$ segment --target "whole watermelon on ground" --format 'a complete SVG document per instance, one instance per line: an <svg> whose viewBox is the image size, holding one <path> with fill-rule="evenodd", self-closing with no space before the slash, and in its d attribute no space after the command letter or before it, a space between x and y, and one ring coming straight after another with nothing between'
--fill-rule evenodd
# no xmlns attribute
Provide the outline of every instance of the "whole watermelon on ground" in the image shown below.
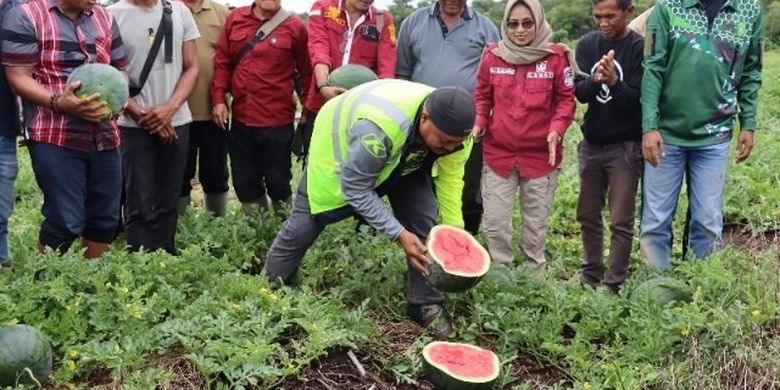
<svg viewBox="0 0 780 390"><path fill-rule="evenodd" d="M431 265L429 266L430 274L426 280L431 287L444 292L461 292L473 287L489 270L491 261L488 253L470 233L462 229L446 225L436 225L431 231L427 240L428 256L431 260Z"/></svg>
<svg viewBox="0 0 780 390"><path fill-rule="evenodd" d="M348 90L352 88L367 82L378 80L378 76L370 69L364 66L356 64L346 64L334 70L330 74L328 78L328 83L332 86L340 87Z"/></svg>
<svg viewBox="0 0 780 390"><path fill-rule="evenodd" d="M101 119L105 120L118 113L122 108L129 97L129 88L126 80L119 70L107 64L93 63L78 66L70 75L67 81L68 85L76 81L82 82L80 88L76 90L76 95L80 97L87 97L95 93L100 93L100 100L104 101L108 104Z"/></svg>
<svg viewBox="0 0 780 390"><path fill-rule="evenodd" d="M690 302L692 299L690 292L685 291L685 283L674 278L658 276L650 279L639 285L631 294L631 299L637 302L645 302L662 307L675 302Z"/></svg>
<svg viewBox="0 0 780 390"><path fill-rule="evenodd" d="M0 329L0 386L13 386L17 384L35 384L36 380L39 384L46 382L52 370L52 349L49 341L42 333L32 326L24 325L11 325ZM35 377L34 381L31 375Z"/></svg>
<svg viewBox="0 0 780 390"><path fill-rule="evenodd" d="M500 372L500 363L498 357L492 352L469 344L435 341L426 345L423 349L423 364L426 376L438 389L451 390L480 390L493 388Z"/></svg>

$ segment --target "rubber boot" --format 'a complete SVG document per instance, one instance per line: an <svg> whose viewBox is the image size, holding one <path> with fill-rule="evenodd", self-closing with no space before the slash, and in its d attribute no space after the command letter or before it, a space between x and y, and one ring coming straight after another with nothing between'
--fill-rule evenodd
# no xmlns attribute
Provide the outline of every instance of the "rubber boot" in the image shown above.
<svg viewBox="0 0 780 390"><path fill-rule="evenodd" d="M212 214L217 217L221 217L225 216L226 212L227 198L227 192L216 194L205 194L205 206L206 210Z"/></svg>
<svg viewBox="0 0 780 390"><path fill-rule="evenodd" d="M189 195L185 196L179 197L177 207L177 211L179 215L183 215L186 210L189 207L191 199Z"/></svg>
<svg viewBox="0 0 780 390"><path fill-rule="evenodd" d="M271 200L271 207L274 214L281 217L281 218L285 218L286 211L288 206L291 202L291 198L289 197L282 200Z"/></svg>
<svg viewBox="0 0 780 390"><path fill-rule="evenodd" d="M264 195L259 198L253 201L249 202L241 202L243 212L248 215L254 213L258 213L256 212L262 213L269 209L270 206L268 196Z"/></svg>
<svg viewBox="0 0 780 390"><path fill-rule="evenodd" d="M82 247L85 247L84 258L87 259L92 259L97 258L101 256L108 250L109 244L97 242L89 240L82 238Z"/></svg>

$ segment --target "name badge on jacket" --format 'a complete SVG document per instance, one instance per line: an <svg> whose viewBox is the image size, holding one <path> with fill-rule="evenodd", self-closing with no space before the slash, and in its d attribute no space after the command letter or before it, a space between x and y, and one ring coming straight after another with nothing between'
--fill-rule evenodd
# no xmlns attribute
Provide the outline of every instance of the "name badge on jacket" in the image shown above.
<svg viewBox="0 0 780 390"><path fill-rule="evenodd" d="M361 36L364 40L373 41L380 41L380 33L375 25L366 25L361 27Z"/></svg>

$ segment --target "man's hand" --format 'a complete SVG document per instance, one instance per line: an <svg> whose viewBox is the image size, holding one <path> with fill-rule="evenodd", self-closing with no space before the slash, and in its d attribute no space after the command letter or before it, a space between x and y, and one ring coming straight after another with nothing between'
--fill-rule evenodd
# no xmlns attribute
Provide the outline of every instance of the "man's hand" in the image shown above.
<svg viewBox="0 0 780 390"><path fill-rule="evenodd" d="M617 74L615 70L614 61L614 50L610 50L607 54L602 57L597 68L596 73L594 77L595 81L600 84L606 84L609 86L613 86L618 80Z"/></svg>
<svg viewBox="0 0 780 390"><path fill-rule="evenodd" d="M106 115L108 109L107 102L99 100L100 94L96 93L86 97L82 98L75 95L75 91L81 86L81 82L77 81L67 86L55 103L55 108L59 111L65 114L92 122L100 122L102 117Z"/></svg>
<svg viewBox="0 0 780 390"><path fill-rule="evenodd" d="M660 158L664 152L664 142L659 130L653 130L643 135L642 140L642 152L644 159L650 163L654 167L658 167L660 164Z"/></svg>
<svg viewBox="0 0 780 390"><path fill-rule="evenodd" d="M177 139L178 137L172 125L169 123L150 129L150 134L156 136L160 139L162 143L167 144L171 143Z"/></svg>
<svg viewBox="0 0 780 390"><path fill-rule="evenodd" d="M427 249L416 235L404 229L398 237L398 241L405 253L407 259L413 268L426 278L430 272L427 267L427 264L430 264L430 260L426 256Z"/></svg>
<svg viewBox="0 0 780 390"><path fill-rule="evenodd" d="M151 107L145 115L141 119L140 124L149 129L156 129L162 126L169 125L171 122L172 117L176 111L177 107L169 103L164 104Z"/></svg>
<svg viewBox="0 0 780 390"><path fill-rule="evenodd" d="M325 86L321 88L320 89L320 93L326 101L327 101L347 91L346 90L346 89L340 87L332 86Z"/></svg>
<svg viewBox="0 0 780 390"><path fill-rule="evenodd" d="M738 152L736 162L738 164L743 162L750 156L754 146L754 135L752 130L742 130L739 135L737 148Z"/></svg>
<svg viewBox="0 0 780 390"><path fill-rule="evenodd" d="M139 105L134 98L128 98L127 105L124 113L132 118L135 122L140 123L141 118L148 113L147 109Z"/></svg>
<svg viewBox="0 0 780 390"><path fill-rule="evenodd" d="M229 117L229 112L227 106L223 103L219 103L213 107L212 111L212 115L214 123L222 129L225 130L228 123Z"/></svg>
<svg viewBox="0 0 780 390"><path fill-rule="evenodd" d="M480 126L474 126L471 132L471 135L474 140L474 142L479 142L485 134L485 130L484 129L479 127Z"/></svg>
<svg viewBox="0 0 780 390"><path fill-rule="evenodd" d="M551 131L548 135L547 140L548 146L549 158L548 163L552 166L554 166L557 158L557 146L561 140L561 136L557 133L555 131Z"/></svg>

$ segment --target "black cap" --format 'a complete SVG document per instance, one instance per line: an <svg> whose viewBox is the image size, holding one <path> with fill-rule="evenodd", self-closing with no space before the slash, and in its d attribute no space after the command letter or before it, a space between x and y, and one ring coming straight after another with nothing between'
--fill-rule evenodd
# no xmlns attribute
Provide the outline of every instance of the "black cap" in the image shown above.
<svg viewBox="0 0 780 390"><path fill-rule="evenodd" d="M440 131L453 136L464 137L470 134L474 124L476 115L472 95L464 89L459 87L447 86L449 87L440 87L433 91L426 101L425 106L430 116L433 123Z"/></svg>

